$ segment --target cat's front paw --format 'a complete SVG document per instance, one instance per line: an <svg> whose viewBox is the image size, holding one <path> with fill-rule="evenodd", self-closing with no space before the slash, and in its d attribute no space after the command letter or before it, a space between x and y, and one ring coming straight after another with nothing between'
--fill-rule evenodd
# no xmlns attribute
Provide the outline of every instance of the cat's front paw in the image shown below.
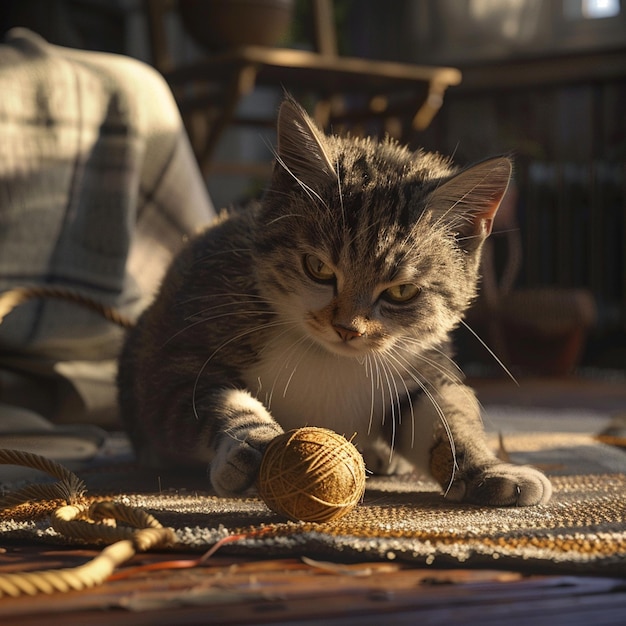
<svg viewBox="0 0 626 626"><path fill-rule="evenodd" d="M552 493L551 483L543 473L531 467L500 463L480 470L476 472L468 472L455 478L450 486L446 491L446 497L454 501L460 501L489 506L530 506L547 503Z"/></svg>
<svg viewBox="0 0 626 626"><path fill-rule="evenodd" d="M282 432L278 426L268 425L247 432L244 437L233 437L225 434L210 465L210 477L211 483L217 494L224 497L235 496L241 494L253 485L257 478L262 458L266 448L270 441Z"/></svg>
<svg viewBox="0 0 626 626"><path fill-rule="evenodd" d="M373 474L383 476L408 474L413 470L413 466L400 454L392 450L388 443L378 438L377 440L363 448L361 451L367 470Z"/></svg>

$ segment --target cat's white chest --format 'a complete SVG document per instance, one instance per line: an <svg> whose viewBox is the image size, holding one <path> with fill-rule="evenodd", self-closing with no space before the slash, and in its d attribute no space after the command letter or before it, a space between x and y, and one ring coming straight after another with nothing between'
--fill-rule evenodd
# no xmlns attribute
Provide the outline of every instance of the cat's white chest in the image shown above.
<svg viewBox="0 0 626 626"><path fill-rule="evenodd" d="M392 410L383 403L391 404L390 399L385 397L372 371L372 366L365 360L334 355L308 342L295 343L293 339L287 338L281 341L276 341L266 348L259 363L245 373L247 387L262 402L285 430L309 425L330 428L348 436L357 433L364 438L370 429L377 432L384 414Z"/></svg>

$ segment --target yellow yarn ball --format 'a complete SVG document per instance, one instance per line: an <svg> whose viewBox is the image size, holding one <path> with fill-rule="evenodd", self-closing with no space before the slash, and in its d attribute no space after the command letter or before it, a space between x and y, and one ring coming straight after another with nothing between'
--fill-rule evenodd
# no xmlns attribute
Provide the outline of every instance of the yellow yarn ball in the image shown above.
<svg viewBox="0 0 626 626"><path fill-rule="evenodd" d="M286 432L270 442L263 457L259 474L258 487L260 496L270 509L294 521L327 522L340 518L354 509L362 499L365 489L365 466L362 456L353 444L342 436L328 429L313 427L305 427Z"/></svg>

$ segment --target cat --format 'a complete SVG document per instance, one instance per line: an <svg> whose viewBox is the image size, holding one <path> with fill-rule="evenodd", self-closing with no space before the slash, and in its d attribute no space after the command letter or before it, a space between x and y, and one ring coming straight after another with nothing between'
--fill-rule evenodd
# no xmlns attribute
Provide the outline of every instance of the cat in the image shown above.
<svg viewBox="0 0 626 626"><path fill-rule="evenodd" d="M118 379L121 413L140 461L151 465L208 467L211 485L219 496L234 496L254 485L265 446L283 431L307 425L329 428L354 438L369 471L380 475L415 471L435 477L448 499L492 506L536 505L550 499L551 483L539 470L500 462L486 445L477 399L452 359L449 336L476 295L481 249L511 176L512 164L507 157L496 157L459 171L448 158L421 150L414 152L392 140L325 135L291 97L286 97L278 110L276 158L272 178L263 199L246 208L230 210L188 243L172 264L155 299L130 332L120 358Z"/></svg>

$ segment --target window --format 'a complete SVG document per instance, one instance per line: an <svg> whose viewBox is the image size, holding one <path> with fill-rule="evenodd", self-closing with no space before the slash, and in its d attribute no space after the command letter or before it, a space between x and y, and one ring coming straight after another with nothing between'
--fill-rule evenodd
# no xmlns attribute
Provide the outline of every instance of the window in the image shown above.
<svg viewBox="0 0 626 626"><path fill-rule="evenodd" d="M563 0L563 14L565 18L570 20L591 19L598 19L615 17L619 15L621 10L620 0Z"/></svg>

